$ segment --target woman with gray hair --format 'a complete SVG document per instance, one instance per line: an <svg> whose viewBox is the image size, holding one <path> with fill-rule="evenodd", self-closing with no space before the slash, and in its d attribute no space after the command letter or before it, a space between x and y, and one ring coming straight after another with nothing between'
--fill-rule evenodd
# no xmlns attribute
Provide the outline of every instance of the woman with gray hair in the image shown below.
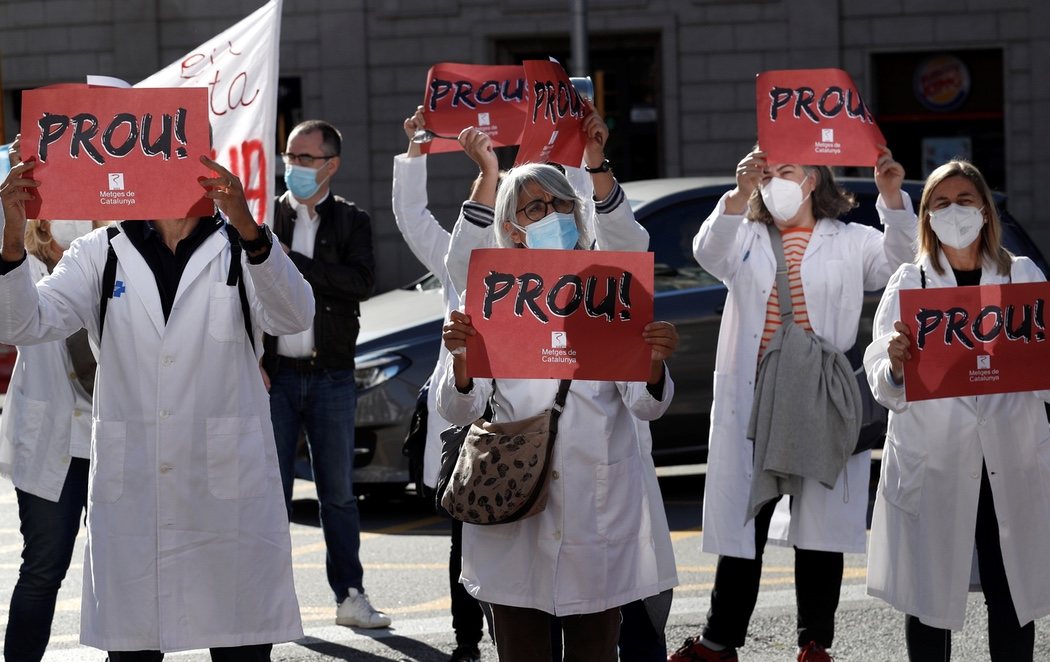
<svg viewBox="0 0 1050 662"><path fill-rule="evenodd" d="M572 381L561 416L560 433L551 459L547 508L533 517L498 525L464 525L462 580L471 594L492 605L497 651L502 662L551 660L551 618L561 617L565 660L615 662L622 606L665 591L677 584L670 546L661 503L651 495L655 474L640 424L663 415L673 395L673 384L663 364L677 346L677 332L668 322L652 322L642 331L650 356L650 371L646 382ZM596 238L591 239L574 190L556 167L528 163L511 170L502 179L495 203L494 239L503 248L604 249L601 217L594 224ZM466 373L465 339L476 332L467 314L452 310L442 335L451 357L437 387L438 410L445 419L457 425L469 424L481 416L491 398L494 423L521 419L540 413L554 402L560 381L552 379L472 380ZM595 205L598 216L618 214L634 219L614 179L611 193Z"/></svg>

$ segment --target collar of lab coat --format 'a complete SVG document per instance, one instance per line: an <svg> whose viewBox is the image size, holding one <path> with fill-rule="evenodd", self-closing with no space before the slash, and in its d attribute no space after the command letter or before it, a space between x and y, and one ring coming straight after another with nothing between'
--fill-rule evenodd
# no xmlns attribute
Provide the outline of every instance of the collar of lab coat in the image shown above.
<svg viewBox="0 0 1050 662"><path fill-rule="evenodd" d="M154 275L143 257L124 233L120 233L110 241L117 256L119 265L123 268L126 279L140 286L128 289L140 300L159 336L164 334L165 322L161 302ZM207 266L221 250L230 244L224 227L209 236L191 256L182 274L172 307L173 313L187 288Z"/></svg>

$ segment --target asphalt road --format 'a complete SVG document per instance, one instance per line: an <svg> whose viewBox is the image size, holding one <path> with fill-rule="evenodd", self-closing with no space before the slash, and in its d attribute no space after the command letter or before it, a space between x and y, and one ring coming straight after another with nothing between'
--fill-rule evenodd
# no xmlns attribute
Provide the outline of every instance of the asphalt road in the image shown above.
<svg viewBox="0 0 1050 662"><path fill-rule="evenodd" d="M311 484L300 481L296 485L295 522L291 525L296 583L306 634L303 640L274 647L273 660L415 660L429 662L446 661L453 644L447 592L448 524L409 500L362 499L361 506L363 529L361 555L365 570L366 589L375 605L393 616L393 628L377 632L334 626L334 603L324 578L324 545L317 522ZM699 551L700 498L703 476L695 474L661 478L672 530L681 585L677 588L666 636L673 646L697 631L707 609L715 559ZM903 616L864 594L864 555L847 555L834 652L837 661L881 661L905 659L903 643ZM769 546L759 601L751 626L751 638L740 659L757 662L794 660L794 592L791 550ZM104 660L104 653L78 645L78 630L82 552L78 550L68 578L60 593L51 645L44 660ZM0 626L6 626L8 604L17 573L21 544L14 491L8 482L0 483ZM986 621L980 594L971 594L966 630L954 636L953 649L955 661L987 660ZM1037 660L1050 660L1050 622L1037 623ZM196 651L168 655L170 660L207 660L206 652ZM483 645L484 660L496 661L494 647Z"/></svg>

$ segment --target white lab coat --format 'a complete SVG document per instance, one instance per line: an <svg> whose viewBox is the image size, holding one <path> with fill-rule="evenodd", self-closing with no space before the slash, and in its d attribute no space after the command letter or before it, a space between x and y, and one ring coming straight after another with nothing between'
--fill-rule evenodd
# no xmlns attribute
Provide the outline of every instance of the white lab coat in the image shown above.
<svg viewBox="0 0 1050 662"><path fill-rule="evenodd" d="M394 159L392 190L392 209L397 226L413 254L441 282L446 320L450 311L459 308L459 297L445 264L445 258L451 242L451 233L443 228L427 207L427 156L409 157L400 153ZM450 425L438 414L436 406L436 388L430 388L427 397L427 427L423 471L423 483L431 488L436 485L440 463L440 433ZM436 384L440 378L444 358L448 353L440 337L434 339L439 346L439 357L430 379L431 384ZM478 242L466 248L472 249L480 244L492 233L484 231L465 237L463 242ZM462 279L466 280L466 266L464 262Z"/></svg>
<svg viewBox="0 0 1050 662"><path fill-rule="evenodd" d="M87 543L81 611L81 643L105 650L175 650L248 645L292 640L303 636L292 575L290 540L267 398L243 324L237 288L226 285L231 250L224 229L210 235L194 253L185 268L169 319L165 323L153 271L123 233L111 240L118 259L115 295L109 302L104 336L99 344L98 304L108 244L104 228L74 241L51 276L35 287L25 263L0 278L0 340L19 345L60 339L84 326L100 351L94 398ZM314 311L313 293L279 246L260 265L243 264L254 328L276 335L294 334L310 326Z"/></svg>
<svg viewBox="0 0 1050 662"><path fill-rule="evenodd" d="M753 442L745 437L753 401L760 340L764 328L767 302L775 280L775 261L766 224L745 219L743 215L726 215L724 195L692 241L697 263L729 287L718 339L703 516L703 551L741 558L755 558L754 523L747 515L753 465ZM905 210L888 210L880 199L876 205L886 233L867 226L828 219L818 220L800 265L807 311L813 331L844 351L855 343L865 292L883 287L897 265L913 259L916 222L909 197L905 194ZM804 478L800 495L779 502L770 527L770 540L811 550L842 552L863 552L866 544L866 516L870 453L852 455L833 489L828 489L815 480Z"/></svg>
<svg viewBox="0 0 1050 662"><path fill-rule="evenodd" d="M0 475L11 479L15 487L22 491L53 502L59 501L72 457L88 458L90 450L91 418L91 402L77 382L65 340L59 340L47 343L19 347L6 398L4 415L0 420ZM34 282L46 276L48 272L43 262L29 254L26 263Z"/></svg>
<svg viewBox="0 0 1050 662"><path fill-rule="evenodd" d="M646 483L656 480L651 458L644 458L634 417L648 422L662 415L673 396L673 383L668 373L661 401L652 397L644 382L574 381L570 387L553 452L547 506L540 514L520 521L496 525L464 525L462 584L479 600L496 604L538 609L558 616L599 612L654 595L677 585L677 576L660 561L660 538L651 516L653 498ZM553 405L559 380L523 380L497 379L493 421L517 420L532 416ZM438 408L447 419L459 425L470 424L482 414L493 388L492 380L476 379L469 393L457 391L450 360L438 387Z"/></svg>
<svg viewBox="0 0 1050 662"><path fill-rule="evenodd" d="M976 516L983 462L987 467L998 521L1004 567L1015 608L1021 625L1050 614L1050 574L1045 557L1050 547L1050 432L1044 407L1050 391L936 399L907 403L903 388L889 382L887 348L894 321L900 319L899 290L921 288L919 265L907 263L890 280L876 314L872 342L865 353L865 366L875 399L891 410L872 524L868 556L867 591L930 626L958 630L963 627L971 574ZM981 285L1045 280L1043 275L1029 258L1016 257L1009 275L999 275L990 260L983 263ZM957 286L954 275L943 253L939 259L946 272L938 275L925 255L921 260L929 288Z"/></svg>

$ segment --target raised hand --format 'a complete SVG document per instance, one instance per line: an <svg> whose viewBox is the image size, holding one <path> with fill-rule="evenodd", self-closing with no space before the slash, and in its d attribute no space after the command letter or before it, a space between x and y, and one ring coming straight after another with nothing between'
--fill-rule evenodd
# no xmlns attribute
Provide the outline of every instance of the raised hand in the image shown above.
<svg viewBox="0 0 1050 662"><path fill-rule="evenodd" d="M891 209L904 209L904 204L901 189L905 174L903 166L898 162L894 160L891 152L886 146L881 145L875 168L875 178L877 187L886 205Z"/></svg>
<svg viewBox="0 0 1050 662"><path fill-rule="evenodd" d="M910 349L911 343L910 332L907 326L898 320L894 322L895 333L892 335L888 345L888 354L890 361L890 368L894 379L898 384L903 383L904 375L904 362L911 359Z"/></svg>

